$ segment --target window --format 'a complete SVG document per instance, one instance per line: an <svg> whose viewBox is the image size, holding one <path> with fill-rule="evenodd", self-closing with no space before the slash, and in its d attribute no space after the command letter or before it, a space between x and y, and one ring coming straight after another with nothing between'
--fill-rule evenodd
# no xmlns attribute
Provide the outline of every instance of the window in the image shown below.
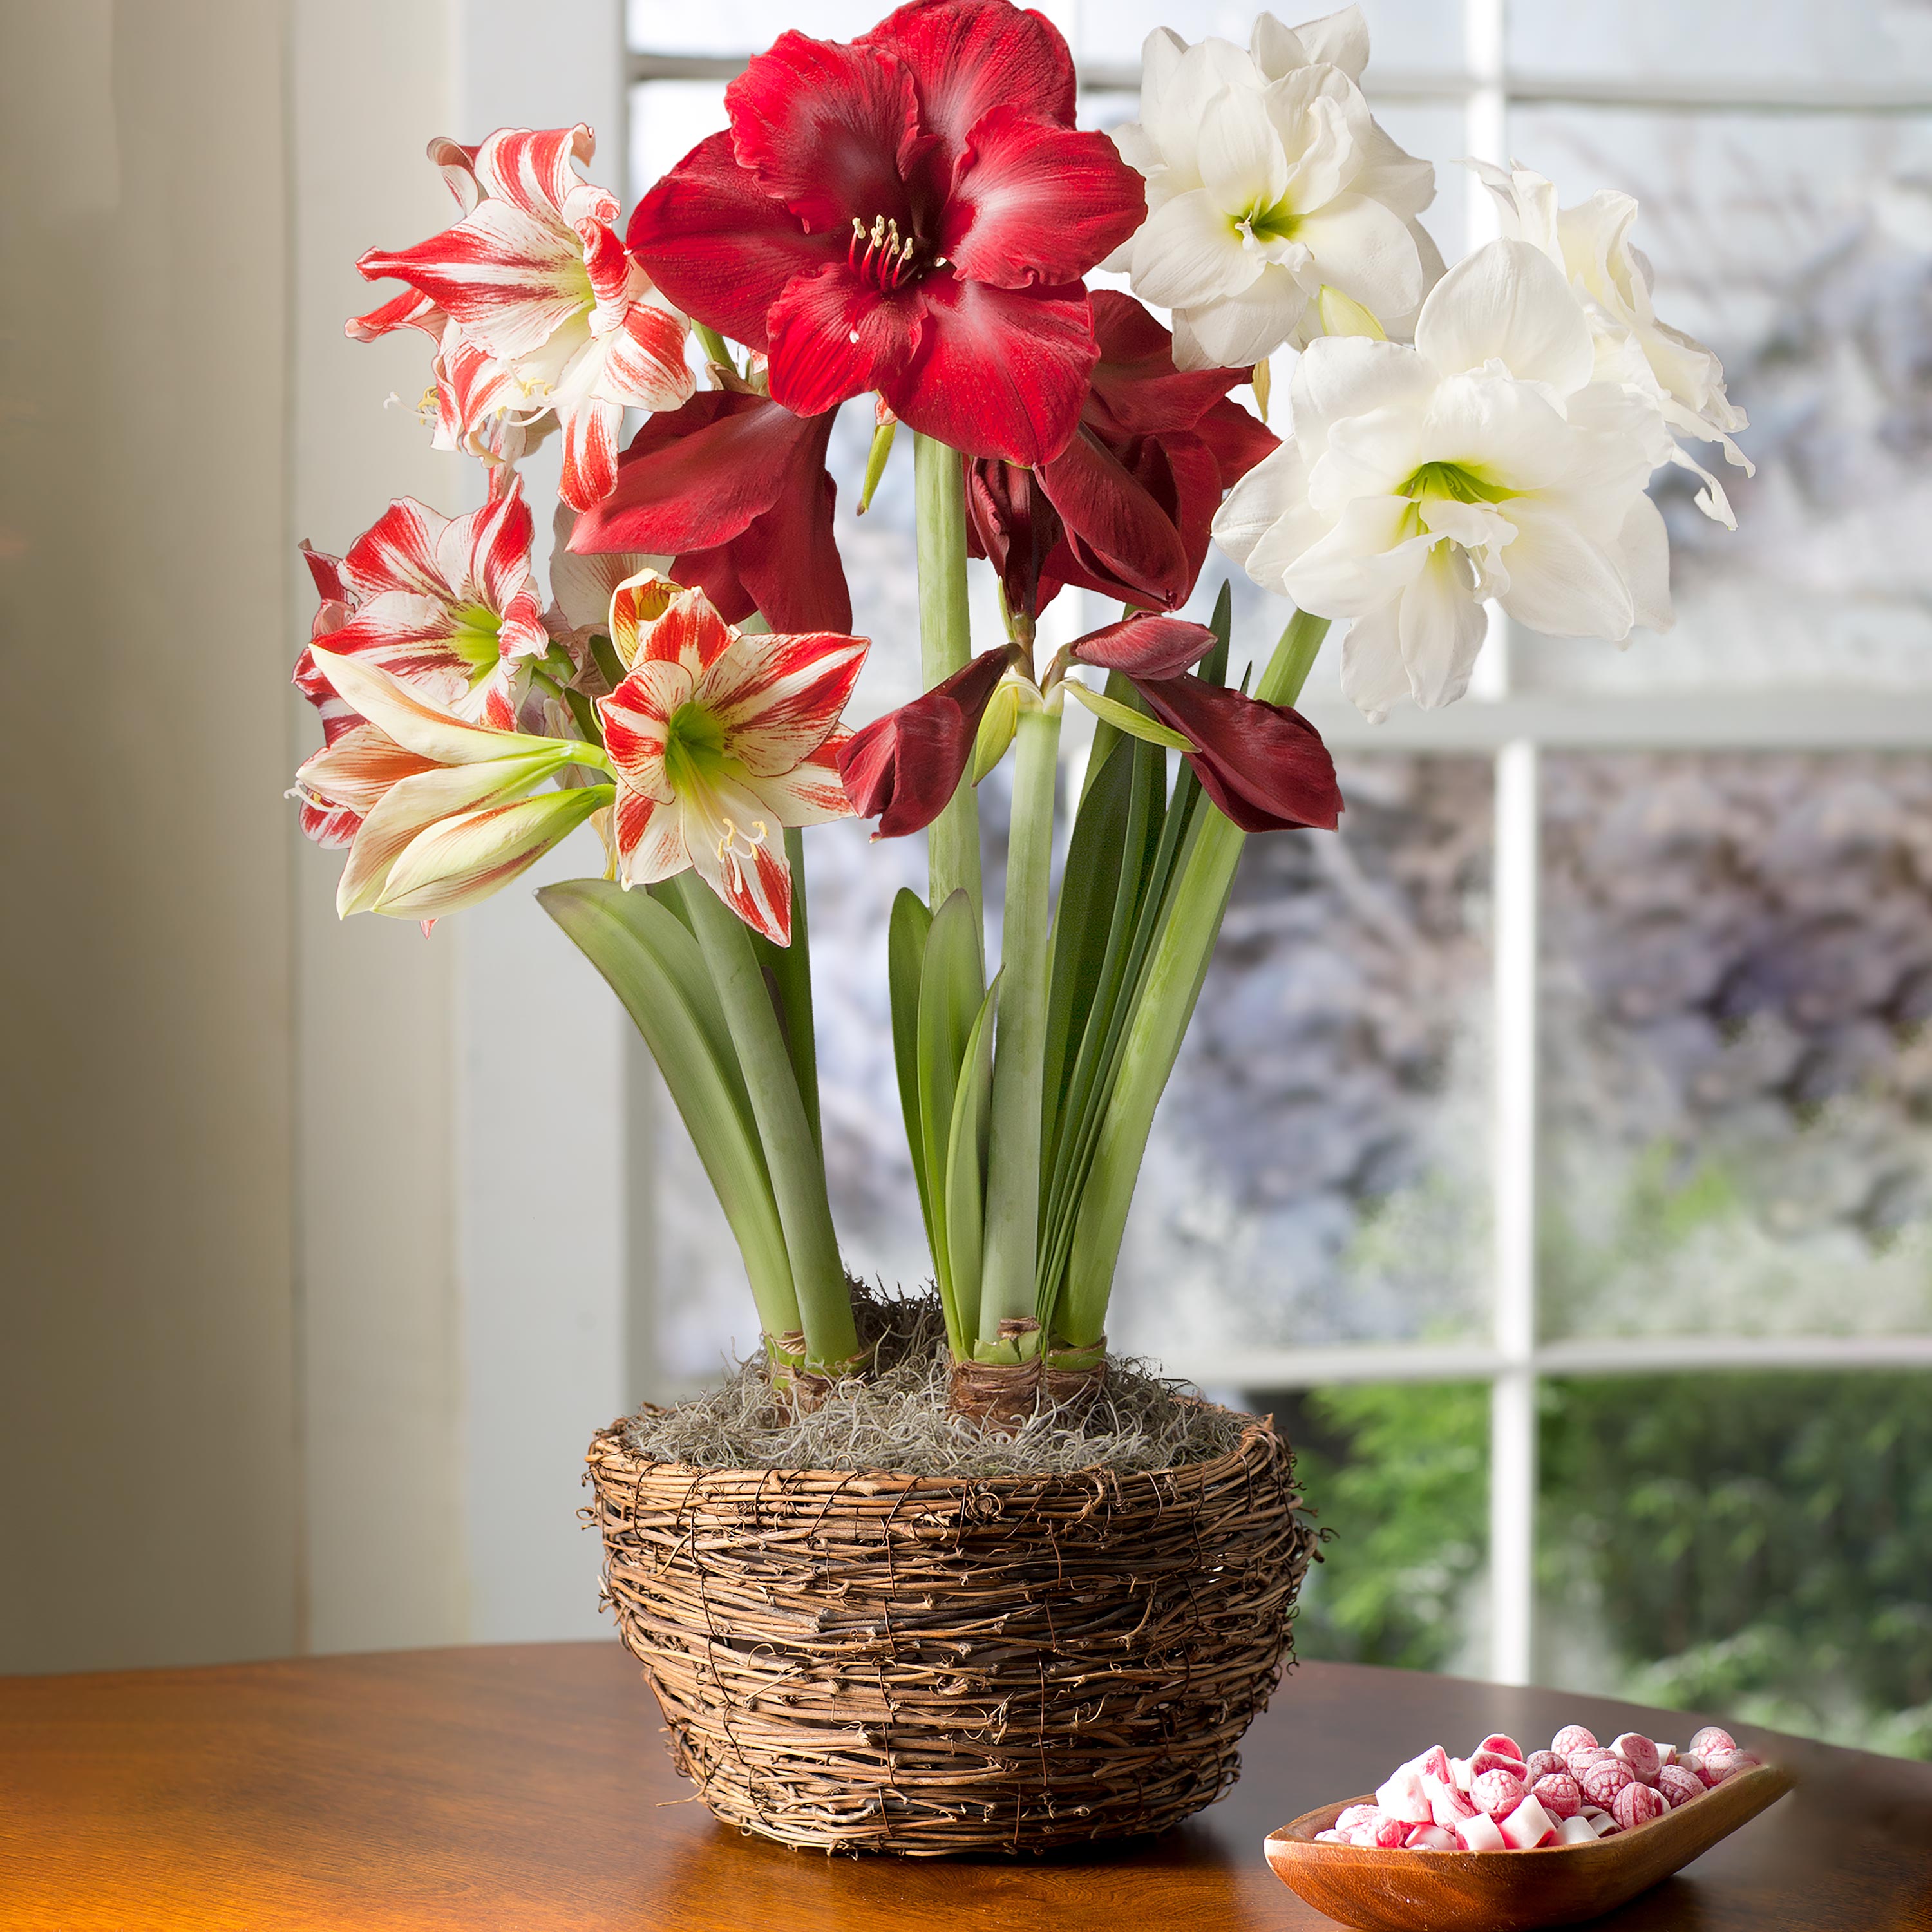
<svg viewBox="0 0 1932 1932"><path fill-rule="evenodd" d="M1932 422L1925 385L1932 268L1932 10L1892 0L1682 5L1638 0L1380 0L1366 92L1394 138L1439 169L1430 226L1450 260L1494 230L1486 198L1456 159L1512 157L1552 176L1566 202L1611 185L1636 194L1662 311L1723 355L1757 475L1725 475L1742 527L1730 536L1695 512L1688 476L1662 476L1679 623L1623 651L1497 629L1469 700L1370 728L1340 701L1330 646L1306 702L1343 764L1350 810L1338 839L1299 834L1252 843L1204 1004L1156 1130L1116 1303L1114 1340L1216 1390L1244 1389L1282 1409L1342 1534L1308 1598L1304 1648L1723 1706L1818 1733L1932 1755ZM834 1186L854 1258L889 1280L919 1277L925 1262L885 1044L883 848L835 828L814 840L812 880ZM722 122L723 81L784 25L843 34L870 24L872 0L746 0L704 10L632 0L633 164L641 186ZM908 478L890 478L862 524L848 510L868 427L850 408L833 446L860 626L880 640L861 700L874 712L906 696L915 662ZM1209 0L1076 0L1048 8L1075 44L1093 125L1132 115L1140 39L1155 24L1245 39L1253 8ZM703 1375L746 1306L717 1274L718 1231L682 1227L702 1188L666 1189L667 1238L681 1245L659 1359L672 1378ZM1280 608L1237 576L1238 647L1267 648Z"/></svg>

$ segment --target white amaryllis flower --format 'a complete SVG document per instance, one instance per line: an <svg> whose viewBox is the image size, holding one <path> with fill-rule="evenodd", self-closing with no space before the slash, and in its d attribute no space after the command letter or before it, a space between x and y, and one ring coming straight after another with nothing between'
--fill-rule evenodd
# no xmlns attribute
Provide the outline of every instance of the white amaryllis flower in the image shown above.
<svg viewBox="0 0 1932 1932"><path fill-rule="evenodd" d="M1461 696L1486 629L1480 601L1492 596L1525 626L1551 635L1626 638L1634 626L1670 625L1667 545L1660 515L1643 493L1653 469L1670 458L1670 439L1655 403L1622 383L1596 381L1590 325L1559 269L1526 242L1499 240L1475 251L1440 282L1421 310L1412 346L1355 336L1317 340L1299 360L1290 389L1292 432L1282 446L1238 482L1215 520L1216 536L1256 580L1317 615L1352 619L1342 658L1344 692L1373 718L1406 691L1426 707Z"/></svg>
<svg viewBox="0 0 1932 1932"><path fill-rule="evenodd" d="M1108 266L1126 269L1140 297L1174 311L1174 360L1182 369L1246 365L1320 332L1316 300L1325 284L1370 310L1388 334L1402 334L1442 267L1440 256L1416 218L1435 196L1433 168L1402 151L1372 118L1357 82L1368 55L1368 36L1358 8L1289 29L1266 14L1256 22L1250 50L1215 38L1190 46L1166 28L1150 34L1144 46L1140 118L1114 134L1122 156L1148 178L1148 219Z"/></svg>
<svg viewBox="0 0 1932 1932"><path fill-rule="evenodd" d="M1583 305L1594 334L1598 380L1625 382L1655 398L1673 432L1719 445L1727 462L1750 475L1754 467L1732 440L1732 432L1748 426L1745 412L1728 400L1720 359L1706 345L1658 320L1653 306L1652 266L1630 238L1640 205L1629 195L1604 190L1575 207L1558 210L1553 184L1533 171L1471 162L1500 209L1502 234L1534 244L1562 268ZM1670 459L1702 479L1695 502L1708 516L1733 530L1736 523L1720 482L1679 446Z"/></svg>

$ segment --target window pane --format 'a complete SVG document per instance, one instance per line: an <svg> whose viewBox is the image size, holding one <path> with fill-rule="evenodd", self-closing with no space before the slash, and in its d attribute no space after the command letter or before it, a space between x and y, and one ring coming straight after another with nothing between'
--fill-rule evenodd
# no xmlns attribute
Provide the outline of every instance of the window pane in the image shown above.
<svg viewBox="0 0 1932 1932"><path fill-rule="evenodd" d="M1466 1334L1479 1327L1486 1296L1487 938L1491 771L1480 759L1376 755L1342 761L1343 830L1258 837L1247 845L1215 962L1156 1121L1126 1240L1108 1328L1116 1346L1182 1364L1195 1352Z"/></svg>
<svg viewBox="0 0 1932 1932"><path fill-rule="evenodd" d="M1108 64L1138 64L1145 37L1156 27L1168 26L1190 42L1214 34L1246 46L1260 6L1250 0L1082 0L1076 44L1082 61ZM1367 77L1372 87L1378 71L1399 74L1455 72L1463 64L1460 5L1442 0L1362 0L1373 50ZM1278 16L1292 23L1335 10L1324 4L1315 9L1276 8Z"/></svg>
<svg viewBox="0 0 1932 1932"><path fill-rule="evenodd" d="M1545 758L1542 1042L1544 1328L1553 1334L1886 1333L1932 1330L1932 762L1913 756L1549 754Z"/></svg>
<svg viewBox="0 0 1932 1932"><path fill-rule="evenodd" d="M793 28L815 37L849 39L867 30L892 9L881 0L710 0L696 7L681 0L626 0L626 39L631 50L663 52L734 54L762 51L782 32Z"/></svg>
<svg viewBox="0 0 1932 1932"><path fill-rule="evenodd" d="M1508 57L1513 67L1532 74L1665 81L1681 85L1714 78L1734 84L1755 80L1802 86L1849 81L1893 84L1932 75L1932 16L1924 7L1892 0L1864 0L1864 4L1822 7L1816 0L1701 0L1692 7L1679 0L1517 0L1508 10Z"/></svg>
<svg viewBox="0 0 1932 1932"><path fill-rule="evenodd" d="M627 201L634 202L704 138L728 124L724 104L724 82L716 81L655 81L640 84L630 90L629 142L632 189Z"/></svg>
<svg viewBox="0 0 1932 1932"><path fill-rule="evenodd" d="M1526 640L1511 669L1530 688L1580 689L1825 683L1922 686L1932 677L1932 550L1922 537L1932 512L1932 440L1928 440L1924 373L1932 342L1923 296L1932 237L1932 120L1924 117L1670 113L1565 107L1520 108L1510 116L1510 152L1556 182L1566 205L1612 185L1636 194L1643 206L1634 238L1654 265L1658 313L1717 348L1751 426L1738 440L1759 466L1754 479L1722 464L1710 443L1691 452L1720 471L1740 527L1730 533L1695 510L1689 472L1665 471L1654 488L1670 526L1678 626L1667 637L1640 633L1623 653L1593 640Z"/></svg>
<svg viewBox="0 0 1932 1932"><path fill-rule="evenodd" d="M1546 1387L1541 1426L1538 1681L1678 1708L1697 1708L1902 1755L1932 1758L1932 1374L1714 1375L1556 1382Z"/></svg>
<svg viewBox="0 0 1932 1932"><path fill-rule="evenodd" d="M1486 1384L1394 1383L1340 1386L1252 1396L1248 1406L1273 1416L1295 1450L1297 1479L1324 1528L1334 1532L1303 1586L1294 1631L1298 1656L1484 1676L1488 1665L1483 1588L1488 1540L1488 1393Z"/></svg>

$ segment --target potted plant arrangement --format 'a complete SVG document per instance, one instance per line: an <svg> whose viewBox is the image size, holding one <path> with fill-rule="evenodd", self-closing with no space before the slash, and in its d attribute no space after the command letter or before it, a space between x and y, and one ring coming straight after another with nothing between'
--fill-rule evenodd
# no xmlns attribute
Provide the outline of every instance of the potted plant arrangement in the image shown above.
<svg viewBox="0 0 1932 1932"><path fill-rule="evenodd" d="M610 1596L665 1714L678 1762L720 1817L794 1844L926 1853L1048 1845L1163 1828L1214 1799L1237 1774L1240 1736L1278 1682L1313 1537L1280 1436L1108 1358L1107 1298L1154 1114L1196 1003L1246 836L1335 824L1342 806L1328 753L1294 704L1332 619L1346 616L1342 688L1367 711L1461 694L1493 598L1534 629L1616 638L1669 621L1665 529L1644 488L1683 434L1720 442L1740 423L1710 352L1656 321L1622 196L1562 211L1538 177L1488 169L1504 233L1448 273L1418 220L1435 183L1370 118L1358 86L1368 43L1355 8L1292 29L1264 15L1248 46L1150 37L1140 119L1108 136L1076 127L1073 65L1054 28L1004 0L914 0L849 45L786 33L727 89L729 122L646 192L620 232L616 199L586 182L590 129L512 130L430 147L459 206L442 233L359 265L402 291L347 327L359 340L410 327L430 340L434 436L483 465L484 505L454 519L400 499L339 558L307 552L321 601L296 680L320 712L325 743L297 774L304 830L346 852L338 905L431 922L499 890L583 824L602 839L604 873L538 896L624 1002L655 1054L737 1240L763 1334L760 1352L723 1394L602 1431L590 1454ZM802 832L853 813L928 845L929 891L898 895L889 939L893 1051L934 1278L927 1298L883 1301L847 1278L820 1151ZM870 495L900 425L914 437L922 696L855 731L841 721L866 652L914 643L854 638L826 458L836 410L877 396ZM1211 540L1296 607L1247 680L1231 681L1227 593L1207 626L1182 620ZM974 784L1012 758L999 960L988 970ZM562 464L545 602L520 460L554 434ZM1036 620L1066 586L1119 601L1121 618L1049 652ZM1084 784L1063 796L1058 738L1069 700L1095 714ZM969 635L970 556L998 576L1004 635ZM1280 434L1267 425L1270 357L1292 357ZM1084 283L1104 263L1134 292Z"/></svg>

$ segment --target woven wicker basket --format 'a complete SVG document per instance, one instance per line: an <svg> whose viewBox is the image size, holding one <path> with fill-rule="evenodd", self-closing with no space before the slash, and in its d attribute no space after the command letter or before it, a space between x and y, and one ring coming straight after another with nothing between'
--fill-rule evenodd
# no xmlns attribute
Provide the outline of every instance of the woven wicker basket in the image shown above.
<svg viewBox="0 0 1932 1932"><path fill-rule="evenodd" d="M717 1816L750 1832L801 1847L922 1855L1025 1850L1166 1829L1216 1799L1238 1776L1238 1743L1292 1658L1289 1612L1315 1547L1282 1438L1258 1420L1220 1458L1157 1472L976 1478L794 1471L698 1471L640 1458L616 1424L595 1438L588 1459L609 1598L668 1722L674 1761Z"/></svg>

